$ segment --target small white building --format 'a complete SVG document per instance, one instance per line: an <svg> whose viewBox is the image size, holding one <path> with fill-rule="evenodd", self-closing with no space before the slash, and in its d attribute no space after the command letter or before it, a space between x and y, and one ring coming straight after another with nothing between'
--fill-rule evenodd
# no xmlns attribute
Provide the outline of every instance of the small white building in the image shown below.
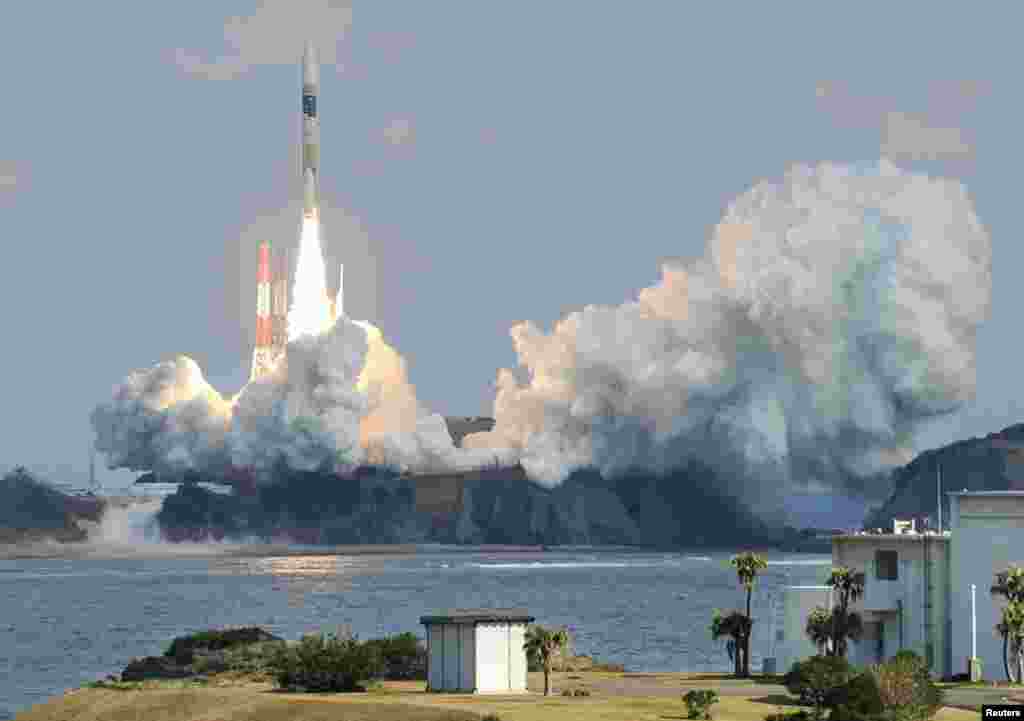
<svg viewBox="0 0 1024 721"><path fill-rule="evenodd" d="M534 617L519 609L462 609L421 617L421 622L426 628L428 664L427 671L427 690L472 693L525 693L527 685L527 662L524 647L526 626L534 621Z"/></svg>

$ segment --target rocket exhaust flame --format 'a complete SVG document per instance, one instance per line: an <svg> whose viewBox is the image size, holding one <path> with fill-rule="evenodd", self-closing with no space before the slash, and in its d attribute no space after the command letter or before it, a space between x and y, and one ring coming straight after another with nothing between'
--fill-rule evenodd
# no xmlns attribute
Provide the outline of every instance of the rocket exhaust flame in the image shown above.
<svg viewBox="0 0 1024 721"><path fill-rule="evenodd" d="M316 335L327 331L332 324L326 281L326 268L323 257L319 234L320 225L318 217L304 215L303 220L293 287L292 304L288 314L288 338L290 342L304 335Z"/></svg>

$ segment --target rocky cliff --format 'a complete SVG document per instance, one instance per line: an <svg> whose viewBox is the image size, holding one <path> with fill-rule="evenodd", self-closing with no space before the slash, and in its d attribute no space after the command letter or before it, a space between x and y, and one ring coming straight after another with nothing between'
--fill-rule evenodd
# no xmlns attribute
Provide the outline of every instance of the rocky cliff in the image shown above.
<svg viewBox="0 0 1024 721"><path fill-rule="evenodd" d="M718 494L709 471L696 467L665 477L633 475L607 482L594 472L578 472L557 488L549 489L528 481L521 467L484 469L467 473L427 476L388 476L366 470L349 479L327 474L286 473L272 484L226 495L214 493L195 483L185 483L165 500L158 518L164 536L172 541L211 538L248 538L318 544L437 543L521 545L633 545L653 547L712 546L728 547L777 543L783 532L760 523L741 503Z"/></svg>

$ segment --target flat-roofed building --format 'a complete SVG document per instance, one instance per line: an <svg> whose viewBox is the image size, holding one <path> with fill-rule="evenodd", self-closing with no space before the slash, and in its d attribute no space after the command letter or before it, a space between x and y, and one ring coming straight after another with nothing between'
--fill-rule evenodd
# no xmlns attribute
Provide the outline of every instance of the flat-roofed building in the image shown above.
<svg viewBox="0 0 1024 721"><path fill-rule="evenodd" d="M925 659L933 673L943 676L950 675L949 648L950 629L947 591L950 575L949 533L913 532L913 526L896 520L893 533L880 534L868 533L844 534L833 538L833 565L846 567L865 575L864 597L853 604L850 609L861 614L864 632L859 640L849 644L849 661L859 665L882 662L903 649L912 650Z"/></svg>
<svg viewBox="0 0 1024 721"><path fill-rule="evenodd" d="M1002 638L996 630L1006 600L990 593L996 575L1012 566L1024 566L1024 491L965 491L946 494L950 497L949 530L943 533L914 531L914 525L895 520L893 533L849 533L833 537L832 563L865 574L864 596L851 607L863 617L864 631L860 640L849 645L849 661L860 665L887 660L903 649L913 650L926 660L934 675L942 677L969 673L968 662L975 642L985 679L1006 679ZM785 630L777 654L789 663L807 655L807 640L791 637L798 626L796 617L808 615L808 593L795 588L784 589ZM971 585L975 587L976 635L972 634Z"/></svg>
<svg viewBox="0 0 1024 721"><path fill-rule="evenodd" d="M952 541L951 613L953 630L952 651L953 673L966 673L971 650L971 612L970 585L976 586L977 653L982 662L982 675L988 679L1005 679L1002 639L994 629L1000 619L1005 600L989 593L996 573L1004 571L1011 565L1024 566L1024 491L962 491L948 494L950 498Z"/></svg>

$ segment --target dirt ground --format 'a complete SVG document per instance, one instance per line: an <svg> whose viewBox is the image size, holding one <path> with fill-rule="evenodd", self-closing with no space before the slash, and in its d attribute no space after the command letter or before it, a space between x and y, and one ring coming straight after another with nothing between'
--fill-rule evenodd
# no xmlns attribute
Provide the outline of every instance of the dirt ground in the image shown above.
<svg viewBox="0 0 1024 721"><path fill-rule="evenodd" d="M783 685L759 682L752 679L735 679L722 674L640 673L565 672L551 674L552 693L559 694L565 689L584 688L596 695L613 696L680 697L691 689L706 688L715 688L721 696L784 696L786 691ZM528 678L528 688L531 692L542 693L544 686L543 673L529 673Z"/></svg>

